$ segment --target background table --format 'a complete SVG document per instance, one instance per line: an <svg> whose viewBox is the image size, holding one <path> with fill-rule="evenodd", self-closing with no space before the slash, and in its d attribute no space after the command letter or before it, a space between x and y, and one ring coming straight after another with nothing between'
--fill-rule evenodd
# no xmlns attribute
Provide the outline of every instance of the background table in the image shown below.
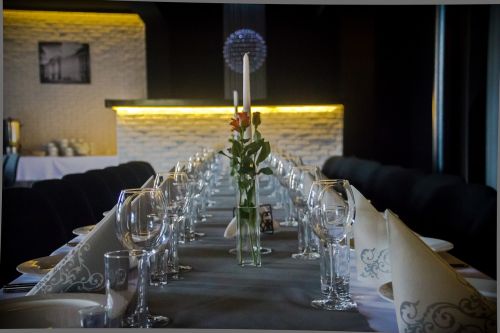
<svg viewBox="0 0 500 333"><path fill-rule="evenodd" d="M110 155L108 156L85 156L63 157L54 157L24 156L20 156L17 171L16 181L32 181L48 179L61 178L66 174L77 173L81 173L91 169L99 169L119 164L118 156L114 155Z"/></svg>

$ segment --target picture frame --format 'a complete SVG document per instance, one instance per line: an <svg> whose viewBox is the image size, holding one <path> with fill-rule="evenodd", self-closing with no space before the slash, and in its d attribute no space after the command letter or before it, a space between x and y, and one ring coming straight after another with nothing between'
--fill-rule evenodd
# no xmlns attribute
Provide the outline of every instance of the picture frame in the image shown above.
<svg viewBox="0 0 500 333"><path fill-rule="evenodd" d="M89 44L76 42L48 42L42 41L38 43L40 75L40 82L43 84L47 83L50 84L90 84L90 49Z"/></svg>

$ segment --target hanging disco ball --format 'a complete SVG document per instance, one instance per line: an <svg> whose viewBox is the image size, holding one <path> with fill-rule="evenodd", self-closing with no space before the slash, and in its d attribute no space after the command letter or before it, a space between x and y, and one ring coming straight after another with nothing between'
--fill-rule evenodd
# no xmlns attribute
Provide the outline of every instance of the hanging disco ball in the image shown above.
<svg viewBox="0 0 500 333"><path fill-rule="evenodd" d="M259 69L264 63L267 53L267 48L264 39L256 32L250 29L240 29L229 35L224 44L223 51L224 60L231 70L238 73L243 73L243 57L245 53L249 53L250 67L250 72L253 72Z"/></svg>

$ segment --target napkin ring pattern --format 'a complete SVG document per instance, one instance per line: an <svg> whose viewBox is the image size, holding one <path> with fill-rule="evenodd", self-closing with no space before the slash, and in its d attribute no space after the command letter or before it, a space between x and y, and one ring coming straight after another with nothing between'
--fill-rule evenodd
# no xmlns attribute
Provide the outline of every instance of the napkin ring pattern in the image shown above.
<svg viewBox="0 0 500 333"><path fill-rule="evenodd" d="M482 296L476 292L468 298L462 298L457 305L452 303L444 302L439 302L429 305L420 316L418 307L419 301L413 303L408 301L402 302L400 308L400 315L402 320L406 326L404 332L413 333L417 333L438 332L442 333L449 332L496 332L497 322L496 309L493 309L491 304Z"/></svg>
<svg viewBox="0 0 500 333"><path fill-rule="evenodd" d="M60 263L61 270L57 271L53 275L49 274L42 279L38 285L40 286L38 290L33 290L35 293L39 291L43 293L77 291L75 292L94 291L104 288L104 278L103 274L97 272L91 273L83 258L84 253L90 250L91 246L87 243L79 248L75 248L76 255L67 255Z"/></svg>
<svg viewBox="0 0 500 333"><path fill-rule="evenodd" d="M378 273L391 273L391 265L390 261L389 252L387 248L379 251L375 248L371 249L363 249L360 254L360 258L364 266L361 276L364 277L374 278L379 279Z"/></svg>

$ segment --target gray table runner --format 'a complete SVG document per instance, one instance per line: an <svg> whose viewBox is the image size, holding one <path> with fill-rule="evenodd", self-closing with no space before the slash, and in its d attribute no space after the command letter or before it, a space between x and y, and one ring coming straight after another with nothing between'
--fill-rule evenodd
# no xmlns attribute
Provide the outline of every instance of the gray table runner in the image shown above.
<svg viewBox="0 0 500 333"><path fill-rule="evenodd" d="M272 248L273 252L262 257L262 268L238 267L235 255L228 254L228 250L235 247L235 239L223 239L224 230L232 217L232 207L235 199L222 187L219 195L211 198L217 202L214 208L207 211L212 215L205 223L196 224L197 231L203 232L207 235L198 241L180 247L180 262L193 266L193 271L183 273L183 281L174 281L163 287L151 287L149 301L151 313L168 315L173 321L170 327L181 328L246 329L320 330L349 331L372 331L366 319L358 312L335 312L318 310L310 307L310 300L320 296L319 261L300 261L290 258L291 253L297 251L297 234L294 228L283 228L273 235L262 234L261 246ZM281 216L282 212L276 210L275 215ZM261 203L267 203L266 199L261 197Z"/></svg>

